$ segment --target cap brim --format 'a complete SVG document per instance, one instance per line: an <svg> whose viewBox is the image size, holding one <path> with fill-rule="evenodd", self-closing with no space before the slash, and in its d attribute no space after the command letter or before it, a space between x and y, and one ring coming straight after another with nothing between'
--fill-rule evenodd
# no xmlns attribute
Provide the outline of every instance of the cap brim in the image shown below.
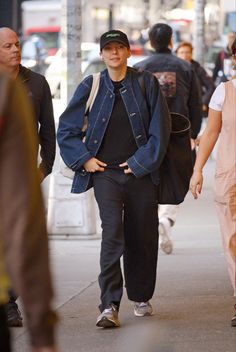
<svg viewBox="0 0 236 352"><path fill-rule="evenodd" d="M102 46L100 46L100 50L101 50L107 45L113 42L117 42L123 44L125 47L130 48L130 44L129 46L126 42L125 44L124 41L117 39L113 40L115 39L113 39L108 41Z"/></svg>

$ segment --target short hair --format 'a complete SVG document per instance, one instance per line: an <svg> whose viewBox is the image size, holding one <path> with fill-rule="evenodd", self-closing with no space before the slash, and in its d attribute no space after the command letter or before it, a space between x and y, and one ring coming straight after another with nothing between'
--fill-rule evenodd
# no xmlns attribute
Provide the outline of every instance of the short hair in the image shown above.
<svg viewBox="0 0 236 352"><path fill-rule="evenodd" d="M151 45L155 50L159 49L163 49L167 48L170 43L172 36L173 32L171 27L168 25L164 23L158 23L154 25L153 25L149 31L149 37Z"/></svg>
<svg viewBox="0 0 236 352"><path fill-rule="evenodd" d="M180 48L188 46L186 47L189 47L191 49L191 53L193 51L193 47L191 43L189 42L181 42L177 47L175 51L177 53Z"/></svg>

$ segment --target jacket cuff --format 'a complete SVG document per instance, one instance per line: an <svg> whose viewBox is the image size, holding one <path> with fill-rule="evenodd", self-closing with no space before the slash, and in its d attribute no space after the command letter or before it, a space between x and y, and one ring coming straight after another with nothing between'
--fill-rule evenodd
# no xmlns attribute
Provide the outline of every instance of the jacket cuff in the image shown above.
<svg viewBox="0 0 236 352"><path fill-rule="evenodd" d="M74 171L79 171L84 164L86 162L95 156L93 155L88 151L88 153L87 151L84 155L83 154L81 158L72 164L68 166Z"/></svg>
<svg viewBox="0 0 236 352"><path fill-rule="evenodd" d="M152 171L150 171L143 166L136 160L135 156L133 156L127 160L127 163L129 167L132 171L135 176L137 177L141 177L146 175L150 173Z"/></svg>

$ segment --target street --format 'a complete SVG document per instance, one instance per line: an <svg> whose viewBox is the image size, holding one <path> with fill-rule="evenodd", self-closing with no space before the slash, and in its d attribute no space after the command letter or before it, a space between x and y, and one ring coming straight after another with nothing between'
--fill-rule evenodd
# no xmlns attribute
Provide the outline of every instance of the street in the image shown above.
<svg viewBox="0 0 236 352"><path fill-rule="evenodd" d="M71 239L50 239L50 252L52 263L52 269L56 292L55 305L61 320L58 332L58 344L61 352L211 352L235 352L236 344L236 330L229 325L233 312L234 300L222 249L220 234L214 206L212 188L214 169L214 162L210 159L204 171L205 179L203 192L199 200L194 201L189 193L180 210L176 225L173 229L174 253L168 256L160 251L159 256L156 290L152 302L155 312L155 316L139 318L134 316L132 304L124 293L119 316L121 323L121 328L102 330L94 325L98 314L99 292L97 277L99 270L99 255L100 239L85 240ZM25 327L13 329L14 343L13 352L27 352L27 342L28 338Z"/></svg>

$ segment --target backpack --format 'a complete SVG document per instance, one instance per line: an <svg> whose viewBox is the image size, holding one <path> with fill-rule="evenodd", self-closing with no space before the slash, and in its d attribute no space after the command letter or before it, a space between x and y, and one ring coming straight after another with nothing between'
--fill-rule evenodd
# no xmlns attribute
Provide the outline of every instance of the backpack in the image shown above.
<svg viewBox="0 0 236 352"><path fill-rule="evenodd" d="M189 185L193 170L193 159L190 140L190 129L191 125L189 119L185 116L174 112L170 112L171 122L171 132L169 142L166 153L159 170L160 180L158 187L158 204L171 204L176 205L182 203L189 189ZM144 97L146 97L146 91L143 77L141 73L138 78L138 80Z"/></svg>

